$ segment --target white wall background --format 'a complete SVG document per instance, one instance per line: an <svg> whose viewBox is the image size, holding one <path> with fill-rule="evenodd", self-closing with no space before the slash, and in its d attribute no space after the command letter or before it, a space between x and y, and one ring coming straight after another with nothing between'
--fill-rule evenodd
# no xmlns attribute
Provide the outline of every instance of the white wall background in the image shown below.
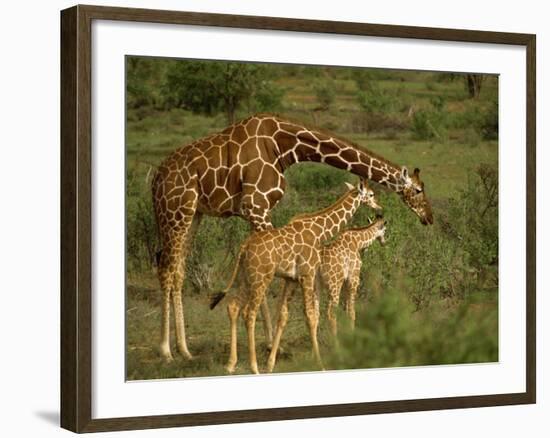
<svg viewBox="0 0 550 438"><path fill-rule="evenodd" d="M58 428L59 380L59 36L59 10L73 5L71 1L54 0L50 1L4 2L0 22L2 59L0 67L0 200L0 328L2 353L0 357L0 428L3 436L37 436L46 437L69 434ZM550 163L550 153L541 146L548 141L548 129L542 122L550 117L547 106L550 96L545 80L550 74L547 56L550 33L544 3L531 0L516 2L465 0L458 2L423 1L365 2L346 0L332 2L284 0L270 1L252 1L194 0L180 1L113 0L106 2L91 1L86 3L166 9L396 24L537 33L538 117L538 264L538 404L533 406L504 407L235 425L108 434L115 436L182 436L194 437L260 435L266 438L289 434L295 436L307 433L325 437L346 434L392 437L397 435L430 437L499 436L544 436L543 426L549 427L545 413L550 409L550 388L544 372L550 362L548 349L542 347L550 326L542 320L548 312L543 291L548 288L549 276L545 273L543 248L550 246L550 234L542 225L550 221L550 211L544 200L548 198L547 179L542 170Z"/></svg>

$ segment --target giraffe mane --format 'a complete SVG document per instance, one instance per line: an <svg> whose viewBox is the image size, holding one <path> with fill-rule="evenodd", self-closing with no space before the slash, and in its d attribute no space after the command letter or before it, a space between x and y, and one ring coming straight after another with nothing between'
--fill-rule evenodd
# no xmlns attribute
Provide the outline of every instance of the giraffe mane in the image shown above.
<svg viewBox="0 0 550 438"><path fill-rule="evenodd" d="M290 223L300 220L308 219L319 216L335 209L341 205L347 197L352 191L348 191L339 197L336 202L329 206L317 211L299 214L291 218ZM357 191L356 187L353 191Z"/></svg>
<svg viewBox="0 0 550 438"><path fill-rule="evenodd" d="M274 118L281 122L294 124L303 126L305 128L310 131L315 131L340 141L353 148L358 150L395 169L401 170L401 166L362 146L327 129L311 125L296 118L289 117L280 115L277 113L261 112L263 113L256 113L248 118L259 118L268 117Z"/></svg>
<svg viewBox="0 0 550 438"><path fill-rule="evenodd" d="M341 233L364 231L370 228L376 224L376 222L373 222L373 223L366 226L356 227L351 227L346 229Z"/></svg>

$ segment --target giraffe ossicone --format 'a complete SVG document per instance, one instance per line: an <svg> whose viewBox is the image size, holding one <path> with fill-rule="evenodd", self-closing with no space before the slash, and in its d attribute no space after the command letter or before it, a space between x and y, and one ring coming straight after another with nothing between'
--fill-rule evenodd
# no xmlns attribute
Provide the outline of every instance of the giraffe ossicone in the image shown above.
<svg viewBox="0 0 550 438"><path fill-rule="evenodd" d="M158 168L152 182L153 203L160 236L161 248L158 266L158 275L163 296L160 352L167 360L172 359L170 344L170 310L174 307L177 346L180 353L187 358L191 358L186 341L182 294L185 271L185 261L190 244L204 214L218 217L239 216L250 222L252 229L258 231L272 228L270 212L284 195L286 184L283 171L298 162L319 162L341 169L386 186L397 193L425 224L433 222L430 205L417 172L412 177L399 166L350 142L322 130L306 126L272 114L257 114L241 121L220 132L195 141L176 150L164 160ZM266 333L269 338L269 319L265 314Z"/></svg>

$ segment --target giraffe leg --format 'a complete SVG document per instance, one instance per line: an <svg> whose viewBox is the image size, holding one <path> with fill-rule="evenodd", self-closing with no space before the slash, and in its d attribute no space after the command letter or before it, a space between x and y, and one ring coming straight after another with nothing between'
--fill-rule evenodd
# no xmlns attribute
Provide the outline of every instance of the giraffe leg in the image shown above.
<svg viewBox="0 0 550 438"><path fill-rule="evenodd" d="M191 358L186 344L182 297L182 288L185 275L185 259L189 242L194 231L202 218L200 214L195 215L189 208L182 217L181 228L165 230L162 236L163 248L160 255L158 270L158 274L163 296L160 353L165 360L169 361L173 360L170 348L170 298L174 307L177 343L178 349L184 357Z"/></svg>
<svg viewBox="0 0 550 438"><path fill-rule="evenodd" d="M273 371L279 346L283 331L287 323L289 315L288 306L288 300L290 296L293 285L286 279L279 307L278 321L272 347L269 356L267 364L267 372L270 373Z"/></svg>
<svg viewBox="0 0 550 438"><path fill-rule="evenodd" d="M301 284L303 292L304 308L312 342L313 354L322 370L324 369L321 358L319 348L317 336L319 317L319 302L317 294L314 288L315 275L302 277Z"/></svg>
<svg viewBox="0 0 550 438"><path fill-rule="evenodd" d="M243 310L243 316L245 320L248 337L249 360L251 372L258 375L259 373L256 354L255 333L255 325L257 313L264 298L266 289L269 282L264 278L259 282L255 282L251 284L249 299Z"/></svg>
<svg viewBox="0 0 550 438"><path fill-rule="evenodd" d="M256 320L257 310L252 307L249 302L248 307L246 314L246 326L248 338L249 360L251 372L255 374L259 374L257 362L255 342L255 324Z"/></svg>
<svg viewBox="0 0 550 438"><path fill-rule="evenodd" d="M238 319L241 307L239 302L236 298L232 298L229 303L227 307L228 314L230 322L230 353L228 361L226 367L225 367L228 373L232 373L235 371L238 358L237 355L237 329Z"/></svg>
<svg viewBox="0 0 550 438"><path fill-rule="evenodd" d="M169 362L173 361L173 357L171 353L170 344L170 294L171 286L164 286L162 291L163 295L162 312L161 337L161 341L159 350L161 355L165 361Z"/></svg>
<svg viewBox="0 0 550 438"><path fill-rule="evenodd" d="M337 327L336 310L338 307L340 295L341 285L342 284L332 280L329 284L329 301L327 311L327 315L332 335L336 338L337 334Z"/></svg>
<svg viewBox="0 0 550 438"><path fill-rule="evenodd" d="M349 283L348 290L348 297L346 305L346 311L348 316L350 320L350 325L352 330L356 329L355 328L356 313L355 312L355 301L359 284L359 272L357 275L352 278Z"/></svg>
<svg viewBox="0 0 550 438"><path fill-rule="evenodd" d="M183 284L185 277L186 258L192 241L194 237L202 219L202 214L196 213L191 222L187 227L188 231L183 238L183 246L180 255L180 261L176 272L172 296L175 316L176 338L178 350L183 357L190 360L192 356L188 349L186 340L182 293Z"/></svg>
<svg viewBox="0 0 550 438"><path fill-rule="evenodd" d="M178 246L165 246L161 253L158 269L159 282L161 286L163 299L162 308L161 341L159 350L164 360L169 362L173 360L170 344L170 316L171 300L173 292L178 260L180 251Z"/></svg>
<svg viewBox="0 0 550 438"><path fill-rule="evenodd" d="M273 331L271 317L269 308L267 300L267 293L262 302L261 306L261 310L263 319L264 331L267 345L269 350L271 350L273 341Z"/></svg>

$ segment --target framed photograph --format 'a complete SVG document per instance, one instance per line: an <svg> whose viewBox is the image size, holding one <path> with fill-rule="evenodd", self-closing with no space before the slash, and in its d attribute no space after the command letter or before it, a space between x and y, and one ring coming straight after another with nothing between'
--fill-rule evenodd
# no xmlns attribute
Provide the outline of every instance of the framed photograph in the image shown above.
<svg viewBox="0 0 550 438"><path fill-rule="evenodd" d="M61 426L77 433L535 403L535 35L494 32L88 6L76 6L61 12Z"/></svg>

